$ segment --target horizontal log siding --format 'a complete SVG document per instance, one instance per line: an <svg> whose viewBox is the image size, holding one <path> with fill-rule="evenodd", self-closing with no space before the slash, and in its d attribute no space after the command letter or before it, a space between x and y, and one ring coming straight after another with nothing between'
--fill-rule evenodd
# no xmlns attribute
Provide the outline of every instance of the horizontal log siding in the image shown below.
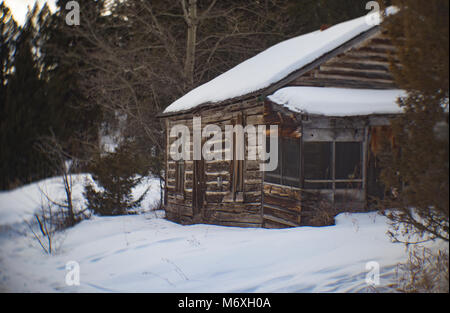
<svg viewBox="0 0 450 313"><path fill-rule="evenodd" d="M268 183L264 181L264 187L263 217L264 221L263 226L267 228L276 228L295 227L301 225L301 216L302 212L301 205L301 193L300 189Z"/></svg>
<svg viewBox="0 0 450 313"><path fill-rule="evenodd" d="M307 195L300 189L263 182L263 176L259 169L259 162L247 160L244 164L244 193L240 202L230 201L231 175L231 162L223 161L205 161L206 187L205 203L200 222L227 226L281 228L307 225L315 212L302 203L306 203ZM344 46L326 61L309 70L296 72L261 93L269 95L280 88L287 86L303 86L382 89L392 89L397 88L389 71L389 59L395 56L394 48L387 36L381 32L372 31L365 34L362 43ZM172 125L181 124L188 126L192 134L192 120L194 116L202 116L202 127L207 124L216 124L221 126L223 131L225 125L229 125L240 114L244 114L247 124L279 125L281 137L300 138L305 131L317 129L340 129L343 134L349 129L363 129L368 126L389 124L389 116L346 119L330 119L323 117L302 116L270 103L263 104L255 98L245 100L226 105L204 105L191 112L176 114L166 118L167 132ZM193 161L185 162L185 184L183 193L175 193L175 182L176 164L166 154L166 182L167 194L166 216L170 220L185 224L195 223L192 205L193 175ZM175 140L167 138L167 148ZM217 180L223 181L221 187ZM304 127L302 134L300 126Z"/></svg>
<svg viewBox="0 0 450 313"><path fill-rule="evenodd" d="M185 161L185 184L183 193L175 193L175 182L176 162L171 160L167 153L166 167L167 171L167 192L166 217L170 220L184 224L200 223L241 227L262 227L261 211L262 197L262 174L259 170L259 162L250 160L244 161L244 189L242 201L238 202L231 199L231 161L219 160L205 161L206 190L204 208L201 213L201 217L195 217L192 205L193 175L193 161ZM199 115L202 119L202 129L208 124L214 124L221 127L224 135L225 125L229 125L242 113L247 125L259 125L263 123L263 104L254 99L254 100L237 103L224 108L217 109L212 106L201 111L194 115L188 114L171 117L166 119L167 133L175 125L186 125L190 130L192 136L193 128L192 118ZM177 139L167 137L167 148ZM222 146L226 140L222 138Z"/></svg>
<svg viewBox="0 0 450 313"><path fill-rule="evenodd" d="M389 57L395 57L395 48L385 34L380 32L375 36L371 37L360 44L351 48L350 50L345 51L291 82L287 85L296 86L335 87L348 88L388 89L393 89L397 88L389 69Z"/></svg>

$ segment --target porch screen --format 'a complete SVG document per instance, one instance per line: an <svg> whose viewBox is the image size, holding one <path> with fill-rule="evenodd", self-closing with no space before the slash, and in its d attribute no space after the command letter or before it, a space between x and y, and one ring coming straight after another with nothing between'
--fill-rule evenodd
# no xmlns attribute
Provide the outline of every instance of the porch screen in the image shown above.
<svg viewBox="0 0 450 313"><path fill-rule="evenodd" d="M300 187L300 166L301 162L300 153L300 139L283 138L279 138L278 155L278 167L273 171L269 172L265 172L265 181L271 183L295 187ZM269 138L267 138L267 147L271 146L270 145Z"/></svg>
<svg viewBox="0 0 450 313"><path fill-rule="evenodd" d="M362 179L362 147L361 143L357 142L337 142L336 145L335 158L336 170L335 174L336 180L336 189L359 189L361 184L360 180Z"/></svg>
<svg viewBox="0 0 450 313"><path fill-rule="evenodd" d="M332 179L332 142L306 142L304 145L304 172L305 182L304 187L308 189L333 189L330 182Z"/></svg>
<svg viewBox="0 0 450 313"><path fill-rule="evenodd" d="M304 188L309 189L360 189L362 186L362 142L306 142L304 145Z"/></svg>

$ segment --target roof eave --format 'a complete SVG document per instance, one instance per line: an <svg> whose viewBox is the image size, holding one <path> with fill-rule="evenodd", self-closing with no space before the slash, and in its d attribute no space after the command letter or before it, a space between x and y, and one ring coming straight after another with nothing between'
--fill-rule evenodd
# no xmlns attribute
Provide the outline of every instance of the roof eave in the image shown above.
<svg viewBox="0 0 450 313"><path fill-rule="evenodd" d="M377 33L380 31L380 26L377 25L358 35L336 48L324 54L308 64L293 72L279 81L259 90L237 97L224 100L224 101L214 103L210 102L201 104L189 109L165 113L163 112L156 116L160 118L166 118L179 115L190 114L194 114L212 105L216 106L224 106L260 96L266 97L268 96L297 78L319 66L330 59L344 52Z"/></svg>

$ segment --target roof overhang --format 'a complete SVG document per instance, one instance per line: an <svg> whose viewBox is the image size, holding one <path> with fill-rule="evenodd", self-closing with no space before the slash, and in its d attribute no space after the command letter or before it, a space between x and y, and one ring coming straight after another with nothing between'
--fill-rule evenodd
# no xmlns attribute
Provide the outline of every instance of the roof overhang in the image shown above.
<svg viewBox="0 0 450 313"><path fill-rule="evenodd" d="M287 109L292 112L303 114L336 117L364 116L373 115L385 115L402 114L403 110L398 103L398 99L407 96L405 90L383 90L361 89L333 88L315 87L287 87L279 90L267 97L270 101Z"/></svg>
<svg viewBox="0 0 450 313"><path fill-rule="evenodd" d="M199 112L206 108L213 106L217 107L224 106L254 98L260 97L265 98L284 86L285 86L299 77L312 70L331 59L378 33L380 30L380 26L375 26L367 31L358 35L335 49L327 53L310 63L296 70L280 80L272 84L267 87L241 96L228 99L218 102L207 102L188 109L170 112L163 112L157 115L161 118Z"/></svg>
<svg viewBox="0 0 450 313"><path fill-rule="evenodd" d="M162 118L201 111L201 110L214 105L215 107L224 106L242 101L253 98L262 97L266 97L304 74L318 67L332 58L348 50L376 34L380 31L380 26L374 26L366 31L361 33L334 49L325 53L311 62L295 70L273 83L265 87L252 92L247 93L243 95L216 102L206 102L183 110L169 111L163 112L157 116L162 117Z"/></svg>

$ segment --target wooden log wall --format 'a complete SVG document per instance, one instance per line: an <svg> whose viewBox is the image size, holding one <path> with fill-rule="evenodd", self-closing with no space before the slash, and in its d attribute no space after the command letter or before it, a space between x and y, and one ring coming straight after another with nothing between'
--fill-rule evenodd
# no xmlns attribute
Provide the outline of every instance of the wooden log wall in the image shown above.
<svg viewBox="0 0 450 313"><path fill-rule="evenodd" d="M175 179L176 163L167 156L167 196L166 215L168 219L182 224L203 223L227 226L250 227L281 228L303 226L312 226L311 222L317 213L314 205L308 195L308 191L298 188L264 182L264 173L259 171L259 161L245 160L244 165L244 191L241 199L233 199L230 191L231 183L231 161L205 161L206 190L203 209L197 215L194 211L193 199L194 161L185 161L185 179L183 192L177 192ZM213 123L220 126L224 133L225 125L231 125L239 115L244 115L246 124L258 125L262 124L279 126L279 134L283 137L294 138L304 141L328 141L332 140L353 141L365 141L364 150L369 150L373 131L389 125L390 116L378 116L343 118L333 118L321 116L307 116L287 111L283 108L269 102L262 104L255 100L235 106L233 110L226 110L222 107L219 113L213 108L198 113L202 118L202 127ZM192 132L192 119L195 115L179 115L166 120L167 134L172 126L180 124L188 126ZM352 211L365 210L364 200L361 193L350 194L345 189L346 196L351 196L350 202L358 202L358 207ZM374 179L371 175L372 171L366 169L369 181ZM168 147L177 138L167 138ZM370 133L365 134L366 128ZM223 137L222 144L226 143Z"/></svg>
<svg viewBox="0 0 450 313"><path fill-rule="evenodd" d="M390 58L395 58L395 49L386 33L380 31L377 35L373 36L359 44L331 59L291 82L289 85L294 86L336 87L348 88L387 89L397 89L389 69Z"/></svg>
<svg viewBox="0 0 450 313"><path fill-rule="evenodd" d="M200 212L195 212L193 206L194 174L195 170L193 161L186 161L183 192L176 191L176 163L166 154L166 200L166 217L170 220L183 224L204 223L228 226L280 228L308 225L314 212L301 205L305 200L304 191L300 188L288 187L264 182L264 175L259 169L259 162L246 160L244 164L244 191L236 198L231 193L232 161L204 161L205 195L203 201L203 207ZM358 117L351 119L335 119L305 116L293 113L284 108L268 103L264 103L257 98L249 100L237 100L233 104L201 106L197 111L166 117L167 147L176 139L168 136L171 127L180 124L188 126L192 134L193 127L192 123L194 116L200 116L202 120L202 128L208 124L219 125L224 133L225 125L232 125L235 120L242 117L247 125L279 125L281 137L296 138L303 141L339 136L347 137L352 134L366 143L364 148L367 152L371 126L388 124L386 117ZM395 49L385 33L380 31L357 45L345 50L308 72L302 73L300 77L291 76L275 85L276 89L288 86L302 86L383 89L397 89L389 69L390 58L395 58ZM221 141L224 146L225 139Z"/></svg>
<svg viewBox="0 0 450 313"><path fill-rule="evenodd" d="M300 226L302 221L301 189L264 182L263 209L262 216L263 214L263 227L268 228L283 228Z"/></svg>
<svg viewBox="0 0 450 313"><path fill-rule="evenodd" d="M295 227L301 225L301 216L302 212L301 199L301 188L290 187L271 183L263 181L263 202L262 209L263 227L268 228L278 228ZM279 137L290 138L299 140L302 135L301 120L301 116L293 113L267 101L264 106L264 121L266 125L278 125L279 129Z"/></svg>
<svg viewBox="0 0 450 313"><path fill-rule="evenodd" d="M373 175L374 171L370 168L371 164L368 158L372 132L389 124L389 116L343 117L338 118L298 114L287 111L273 103L267 102L264 107L264 117L265 123L279 125L280 137L297 138L303 142L332 141L338 141L350 142L357 141L362 143L364 152L363 161L363 181L367 182L376 179ZM335 197L332 190L315 191L275 184L264 181L263 186L263 203L262 207L263 227L270 228L280 228L317 225L315 219L319 205L325 201L335 202L336 209L347 212L358 212L367 210L367 183L362 184L362 189L347 189L335 190ZM333 209L329 212L337 211Z"/></svg>
<svg viewBox="0 0 450 313"><path fill-rule="evenodd" d="M262 227L261 207L262 187L262 174L259 169L259 162L247 159L248 146L246 146L243 174L244 184L244 191L235 197L231 192L232 168L232 161L220 160L204 161L205 181L206 186L203 207L199 212L194 212L193 203L194 161L185 161L185 182L183 192L176 192L176 187L175 175L176 164L167 153L167 178L167 192L166 217L170 220L184 224L201 223L228 226L251 227ZM263 121L263 106L256 98L224 107L215 108L213 105L193 114L185 114L166 118L167 135L170 133L170 128L175 125L185 125L190 129L192 146L193 120L194 116L202 118L202 128L209 124L219 125L223 134L221 144L225 149L225 125L231 125L241 117L244 121L244 125L261 125ZM167 148L178 138L171 138L167 137Z"/></svg>

